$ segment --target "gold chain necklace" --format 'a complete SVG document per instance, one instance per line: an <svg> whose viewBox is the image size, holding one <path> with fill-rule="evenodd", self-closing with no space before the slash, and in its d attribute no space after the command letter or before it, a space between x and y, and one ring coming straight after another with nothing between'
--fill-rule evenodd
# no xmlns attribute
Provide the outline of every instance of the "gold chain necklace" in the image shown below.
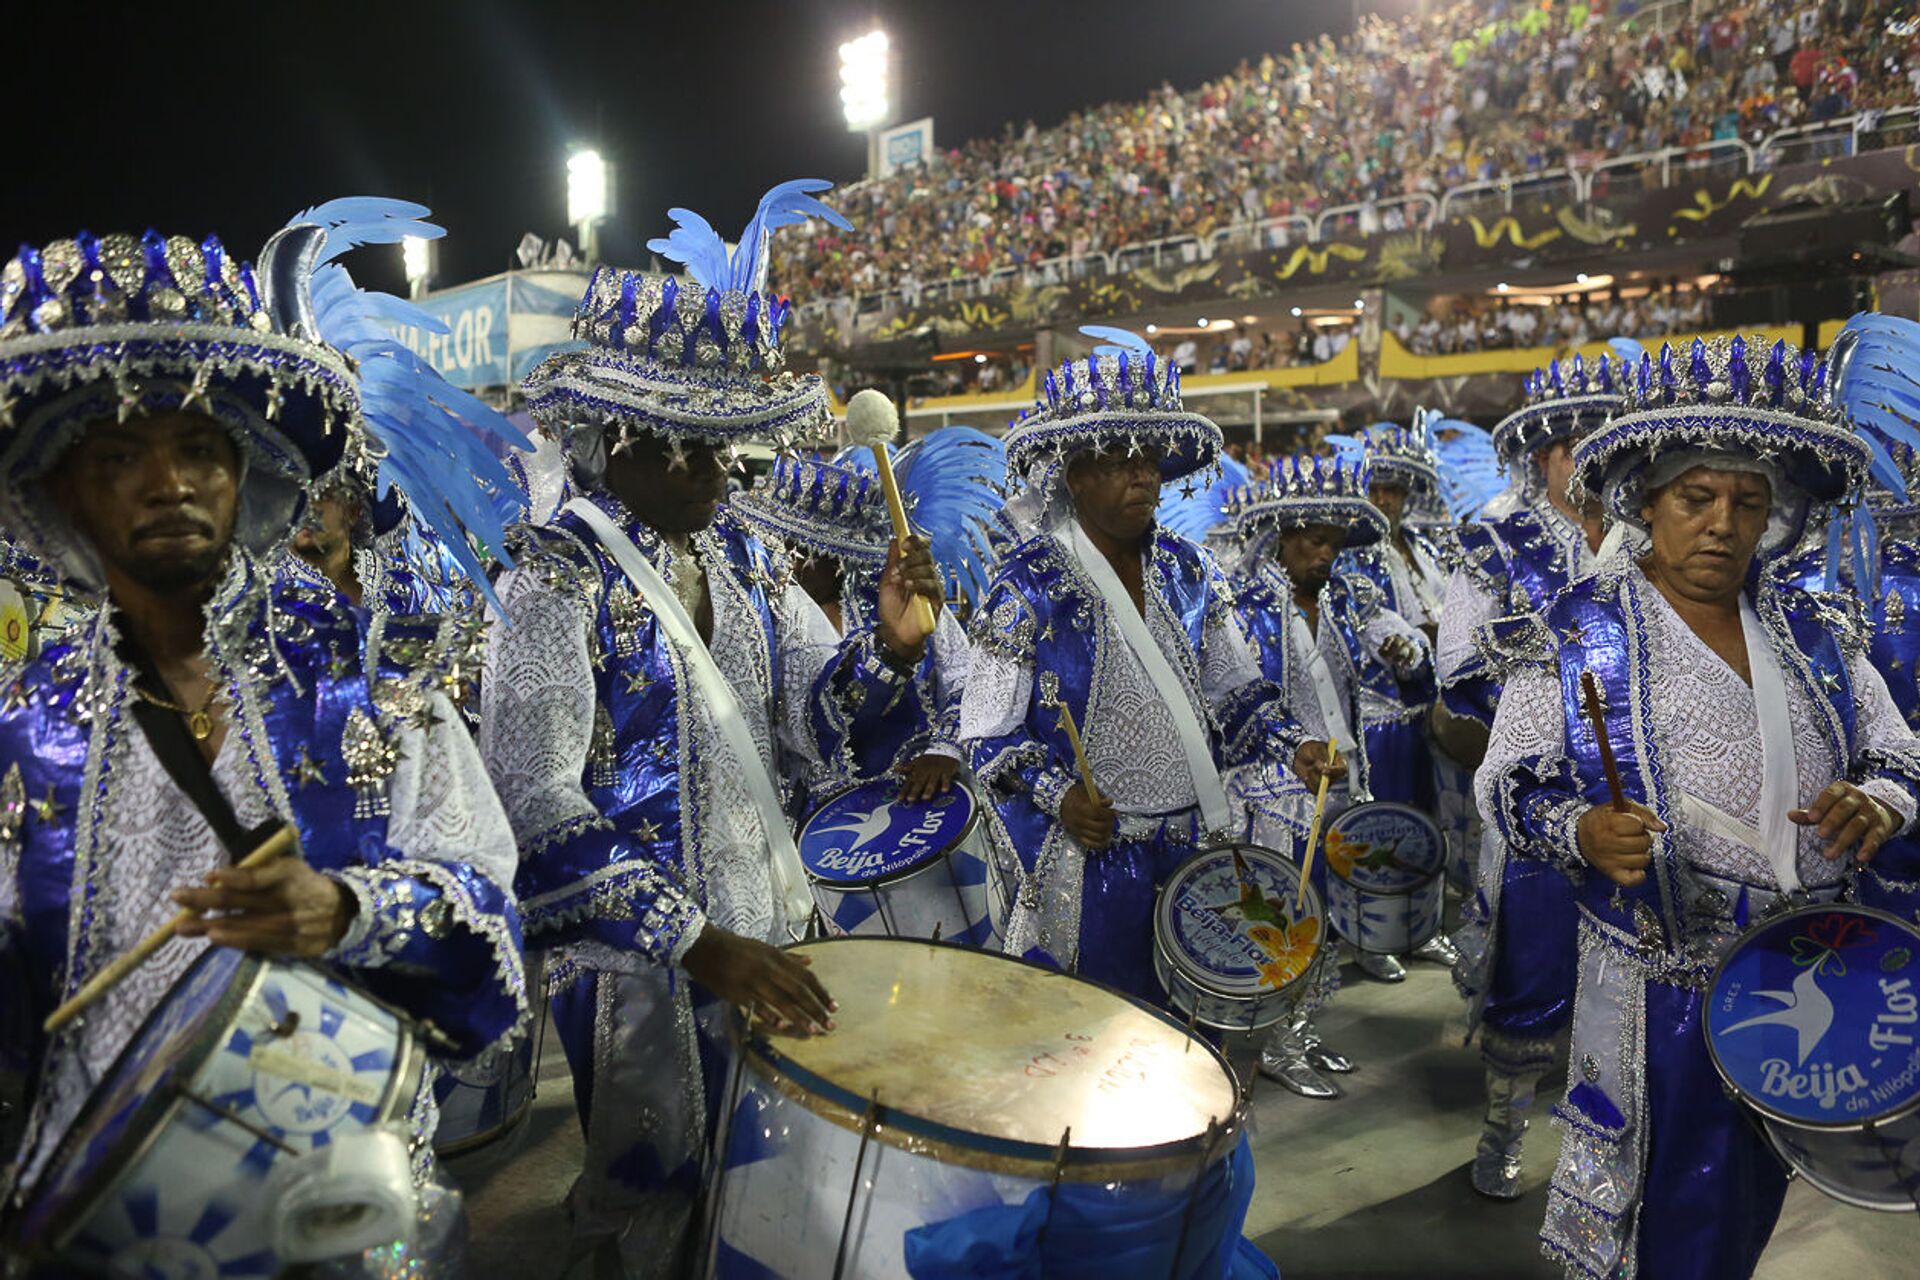
<svg viewBox="0 0 1920 1280"><path fill-rule="evenodd" d="M206 741L212 734L213 724L210 712L214 699L218 696L219 686L215 683L199 708L194 710L159 697L137 684L133 686L137 695L150 704L185 717L192 737L197 741Z"/></svg>

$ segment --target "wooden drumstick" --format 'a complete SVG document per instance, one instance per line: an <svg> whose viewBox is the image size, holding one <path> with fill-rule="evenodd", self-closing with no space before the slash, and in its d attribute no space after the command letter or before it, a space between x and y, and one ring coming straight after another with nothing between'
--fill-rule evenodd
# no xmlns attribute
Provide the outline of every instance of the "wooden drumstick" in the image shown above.
<svg viewBox="0 0 1920 1280"><path fill-rule="evenodd" d="M1616 812L1628 812L1628 803L1624 794L1615 758L1606 728L1605 719L1597 683L1591 669L1581 673L1581 682L1584 707L1595 734L1611 800L1611 808Z"/></svg>
<svg viewBox="0 0 1920 1280"><path fill-rule="evenodd" d="M1069 709L1063 700L1058 700L1053 705L1058 709L1060 725L1067 735L1074 753L1081 781L1090 801L1097 805L1105 803L1095 783L1094 775L1075 721Z"/></svg>
<svg viewBox="0 0 1920 1280"><path fill-rule="evenodd" d="M181 925L202 914L190 909L182 909L164 924L114 960L92 978L74 995L50 1014L43 1024L43 1031L53 1032L70 1022L108 992L173 938ZM296 852L296 836L292 826L283 826L259 845L236 866L240 869L257 868L289 852Z"/></svg>
<svg viewBox="0 0 1920 1280"><path fill-rule="evenodd" d="M873 455L897 538L904 543L914 532L907 515L887 446L899 430L898 412L891 400L879 391L869 388L857 392L848 403L847 426L849 440L854 444L867 446ZM937 619L932 603L925 597L917 594L911 600L917 621L930 637L935 628Z"/></svg>
<svg viewBox="0 0 1920 1280"><path fill-rule="evenodd" d="M1326 800L1332 774L1323 770L1317 789L1316 798L1300 874L1300 883L1297 891L1295 910L1296 917L1303 910L1314 857L1322 825ZM1342 765L1338 750L1330 744L1332 755L1328 768L1337 769Z"/></svg>

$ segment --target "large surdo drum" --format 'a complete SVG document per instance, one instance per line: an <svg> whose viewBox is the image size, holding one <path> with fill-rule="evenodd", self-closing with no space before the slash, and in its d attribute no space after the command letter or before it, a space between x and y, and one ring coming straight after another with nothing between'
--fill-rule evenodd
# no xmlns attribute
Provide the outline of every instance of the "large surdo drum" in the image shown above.
<svg viewBox="0 0 1920 1280"><path fill-rule="evenodd" d="M901 779L892 776L860 784L829 799L805 822L798 840L799 853L829 933L940 939L980 946L998 944L1008 909L1000 877L996 873L977 799L970 788L957 780L949 791L924 802L910 803L900 799Z"/></svg>
<svg viewBox="0 0 1920 1280"><path fill-rule="evenodd" d="M14 1228L30 1256L56 1258L63 1271L136 1277L273 1278L292 1263L341 1256L406 1239L415 1225L407 1143L399 1132L420 1090L424 1054L407 1019L313 966L211 947L183 974L129 1043L64 1136Z"/></svg>
<svg viewBox="0 0 1920 1280"><path fill-rule="evenodd" d="M1174 1261L1204 1259L1237 1239L1239 1215L1227 1203L1250 1186L1251 1170L1237 1157L1242 1101L1232 1073L1213 1049L1158 1010L1078 978L1007 956L961 947L904 940L845 938L795 946L838 1003L837 1031L812 1039L744 1032L726 1100L710 1214L710 1273L826 1280L833 1276L906 1277L977 1248L1013 1249L976 1274L1082 1274L1090 1268L1111 1276L1176 1274Z"/></svg>
<svg viewBox="0 0 1920 1280"><path fill-rule="evenodd" d="M1759 1115L1763 1128L1780 1155L1815 1188L1849 1203L1872 1209L1913 1211L1920 1206L1920 931L1887 912L1836 903L1792 910L1752 928L1733 944L1709 982L1703 1027L1709 1053L1730 1091Z"/></svg>

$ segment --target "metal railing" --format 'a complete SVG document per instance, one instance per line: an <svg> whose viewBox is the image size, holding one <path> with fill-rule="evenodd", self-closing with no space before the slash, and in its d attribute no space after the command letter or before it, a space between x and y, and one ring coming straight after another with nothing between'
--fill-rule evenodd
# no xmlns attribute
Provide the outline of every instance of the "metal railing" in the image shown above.
<svg viewBox="0 0 1920 1280"><path fill-rule="evenodd" d="M896 305L994 296L1016 287L1060 284L1094 275L1117 275L1148 266L1186 265L1212 258L1220 251L1253 252L1321 242L1345 230L1365 234L1394 229L1395 216L1405 228L1427 228L1464 216L1497 217L1536 202L1575 199L1592 211L1624 206L1647 192L1681 184L1727 181L1783 165L1920 143L1920 106L1864 111L1846 117L1780 130L1756 146L1738 138L1613 157L1589 166L1560 168L1463 184L1436 195L1415 193L1374 202L1339 205L1317 213L1232 223L1203 237L1180 235L999 268L979 276L947 278L806 301L796 307L798 317L820 317L838 310L849 317L873 315ZM1684 8L1685 0L1645 7L1641 10Z"/></svg>

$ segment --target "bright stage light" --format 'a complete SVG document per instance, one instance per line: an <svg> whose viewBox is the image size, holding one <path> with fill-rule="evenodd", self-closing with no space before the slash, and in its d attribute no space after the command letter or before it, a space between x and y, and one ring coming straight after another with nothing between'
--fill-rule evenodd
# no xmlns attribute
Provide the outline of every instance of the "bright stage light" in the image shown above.
<svg viewBox="0 0 1920 1280"><path fill-rule="evenodd" d="M889 65L890 43L885 31L877 30L841 45L839 50L842 109L849 129L858 133L883 125L892 112L889 94Z"/></svg>
<svg viewBox="0 0 1920 1280"><path fill-rule="evenodd" d="M402 241L402 254L405 277L416 292L426 284L432 274L432 257L429 239L413 236L405 236Z"/></svg>
<svg viewBox="0 0 1920 1280"><path fill-rule="evenodd" d="M578 148L569 155L567 163L567 188L568 222L576 225L597 222L608 216L610 203L609 167L597 151L590 148Z"/></svg>

